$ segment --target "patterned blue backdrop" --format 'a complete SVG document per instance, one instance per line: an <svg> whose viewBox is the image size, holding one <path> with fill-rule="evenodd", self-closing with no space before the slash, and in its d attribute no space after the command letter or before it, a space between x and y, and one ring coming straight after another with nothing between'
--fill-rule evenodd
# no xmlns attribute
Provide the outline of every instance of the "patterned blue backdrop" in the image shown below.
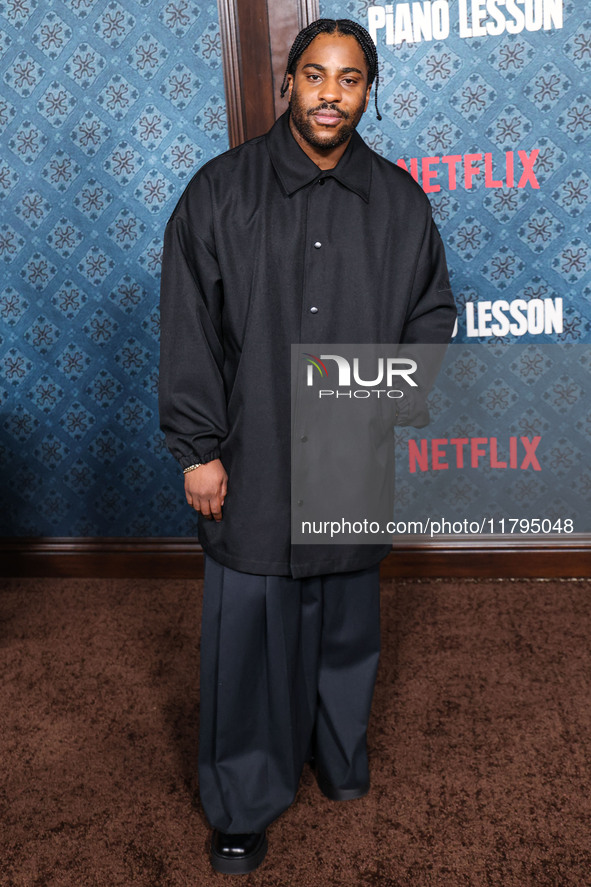
<svg viewBox="0 0 591 887"><path fill-rule="evenodd" d="M162 237L165 224L190 175L202 163L228 147L217 3L186 0L53 0L1 0L0 5L0 139L0 249L2 276L0 287L0 458L2 466L2 531L5 535L126 536L193 534L196 523L182 496L182 476L164 445L157 418L158 294Z"/></svg>
<svg viewBox="0 0 591 887"><path fill-rule="evenodd" d="M2 532L8 535L184 536L195 533L196 520L184 501L181 475L166 449L157 423L158 281L163 227L192 170L228 147L216 2L145 0L0 0L0 203L0 251L4 271L0 288L0 453L3 491ZM381 124L369 109L360 126L361 135L379 152L406 165L428 192L443 236L460 313L457 342L487 342L487 356L474 361L474 378L449 376L434 395L435 412L450 409L450 422L478 435L466 393L476 381L486 393L482 364L497 370L492 412L508 435L515 433L525 411L529 433L543 433L564 489L591 496L591 472L579 460L591 443L588 373L542 402L524 404L512 367L504 364L503 343L590 342L591 336L589 173L591 22L583 4L564 3L562 27L466 37L460 31L463 0L449 0L450 34L389 45L393 28L413 27L408 3L381 6L393 15L376 32L382 82L380 89ZM362 0L321 0L321 16L355 18L367 27L377 7ZM469 478L475 497L488 474ZM533 14L544 10L543 0L527 0Z"/></svg>
<svg viewBox="0 0 591 887"><path fill-rule="evenodd" d="M522 29L502 3L498 7L506 22L502 33L466 36L478 27L473 11L479 4L483 12L480 31L495 24L487 5L455 0L438 4L449 18L449 32L441 39L419 28L415 8L434 9L435 3L374 4L365 0L320 0L320 12L324 17L353 18L369 28L373 21L380 62L380 109L384 120L377 122L370 103L359 132L374 149L395 162L402 161L428 192L445 245L459 316L456 344L465 343L448 361L431 397L433 425L421 431L411 429L397 432L397 515L408 520L426 517L430 503L438 503L441 514L495 519L490 526L499 531L498 518L525 514L536 518L573 519L575 532L591 531L591 250L589 137L591 133L591 21L588 4L547 0L519 0L519 9L532 14ZM506 456L510 436L542 437L537 451L542 471L490 469L490 459L482 458L477 468L454 466L454 446L443 447L450 468L423 472L409 473L408 440L465 438L494 437ZM514 332L509 329L512 305L525 317ZM543 12L562 8L562 18L544 20ZM415 42L399 41L410 27L417 28Z"/></svg>
<svg viewBox="0 0 591 887"><path fill-rule="evenodd" d="M467 330L466 302L563 299L563 330L544 337L544 341L591 341L590 234L589 202L591 195L589 140L591 132L591 96L588 89L591 66L591 20L585 4L564 3L562 28L476 37L460 37L461 10L467 3L449 0L450 32L446 38L389 44L386 27L376 29L381 79L380 104L383 120L378 124L370 104L359 131L372 147L395 162L403 160L411 172L414 157L423 186L422 159L431 157L428 186L439 188L428 193L446 247L454 291L461 314L457 341L474 341L474 325ZM355 19L367 27L374 4L360 0L320 0L322 16ZM524 164L518 152L526 156L525 166L533 165L532 173L520 186ZM507 187L507 161L514 165L514 186ZM466 166L481 170L466 179ZM523 341L541 338L539 333L520 337Z"/></svg>

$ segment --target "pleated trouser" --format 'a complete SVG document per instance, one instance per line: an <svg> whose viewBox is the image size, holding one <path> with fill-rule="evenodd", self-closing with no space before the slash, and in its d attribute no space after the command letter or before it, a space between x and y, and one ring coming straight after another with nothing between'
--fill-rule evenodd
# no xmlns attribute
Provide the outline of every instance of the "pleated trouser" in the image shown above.
<svg viewBox="0 0 591 887"><path fill-rule="evenodd" d="M369 783L366 735L380 650L379 596L379 565L359 571L301 579L246 574L224 567L206 555L200 662L199 790L204 811L211 826L227 833L261 832L294 801L304 763L312 750L324 779L339 789L356 789Z"/></svg>

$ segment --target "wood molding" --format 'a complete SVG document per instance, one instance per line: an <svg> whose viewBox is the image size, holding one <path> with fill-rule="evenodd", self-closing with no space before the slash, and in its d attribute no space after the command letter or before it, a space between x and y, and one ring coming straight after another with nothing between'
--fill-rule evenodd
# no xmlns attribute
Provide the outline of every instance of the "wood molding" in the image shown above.
<svg viewBox="0 0 591 887"><path fill-rule="evenodd" d="M221 39L223 68L229 141L230 148L242 143L245 139L245 117L242 99L240 68L241 67L236 0L218 0L218 10Z"/></svg>
<svg viewBox="0 0 591 887"><path fill-rule="evenodd" d="M201 578L203 574L203 552L196 539L168 537L157 538L75 537L24 537L9 539L0 539L0 576L22 576L124 578Z"/></svg>
<svg viewBox="0 0 591 887"><path fill-rule="evenodd" d="M271 59L273 76L273 90L275 117L279 117L287 109L287 98L279 96L288 56L292 43L301 27L299 23L300 19L300 11L295 4L285 3L275 3L269 0L268 6L269 22L270 55Z"/></svg>
<svg viewBox="0 0 591 887"><path fill-rule="evenodd" d="M283 113L287 107L287 98L280 98L280 90L290 49L299 31L320 17L318 0L297 0L292 4L268 0L271 50L271 55L273 70L275 106L276 117Z"/></svg>
<svg viewBox="0 0 591 887"><path fill-rule="evenodd" d="M587 534L572 535L566 536L549 536L542 538L536 537L490 536L483 538L448 536L435 540L418 537L413 541L402 541L394 543L391 554L384 560L382 567L382 578L409 577L518 578L591 578L591 537Z"/></svg>
<svg viewBox="0 0 591 887"><path fill-rule="evenodd" d="M245 118L245 135L247 139L263 134L272 126L276 118L273 97L273 81L270 46L269 21L267 0L235 0L237 10L240 52L240 68L242 104Z"/></svg>
<svg viewBox="0 0 591 887"><path fill-rule="evenodd" d="M319 4L319 0L297 0L298 31L302 29L320 17Z"/></svg>
<svg viewBox="0 0 591 887"><path fill-rule="evenodd" d="M294 39L300 29L319 17L318 0L222 0L218 0L218 6L230 148L268 131L274 121L287 107L286 100L279 95L289 50Z"/></svg>
<svg viewBox="0 0 591 887"><path fill-rule="evenodd" d="M268 13L266 0L218 0L218 5L230 149L267 131L275 120Z"/></svg>
<svg viewBox="0 0 591 887"><path fill-rule="evenodd" d="M475 542L473 538L446 537L435 540L421 539L398 541L393 545L392 552L382 563L382 578L432 578L436 577L491 578L591 578L591 540L588 534L568 537L523 538L491 537ZM203 574L203 552L197 541L191 538L101 538L22 537L0 539L0 575L5 577L126 578L201 578Z"/></svg>

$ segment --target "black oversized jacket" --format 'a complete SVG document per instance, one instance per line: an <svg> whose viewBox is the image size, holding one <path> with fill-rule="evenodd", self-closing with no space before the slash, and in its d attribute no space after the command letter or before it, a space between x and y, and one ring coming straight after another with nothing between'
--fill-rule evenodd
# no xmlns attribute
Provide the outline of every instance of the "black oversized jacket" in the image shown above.
<svg viewBox="0 0 591 887"><path fill-rule="evenodd" d="M174 210L165 230L161 286L160 424L171 452L182 467L220 457L228 474L228 490L221 523L199 518L199 538L206 552L226 566L249 573L301 576L360 569L380 560L391 545L290 545L290 347L292 343L442 343L450 340L456 314L442 245L426 196L410 175L370 149L355 131L336 168L322 171L301 149L290 132L287 111L268 132L209 161L193 176Z"/></svg>

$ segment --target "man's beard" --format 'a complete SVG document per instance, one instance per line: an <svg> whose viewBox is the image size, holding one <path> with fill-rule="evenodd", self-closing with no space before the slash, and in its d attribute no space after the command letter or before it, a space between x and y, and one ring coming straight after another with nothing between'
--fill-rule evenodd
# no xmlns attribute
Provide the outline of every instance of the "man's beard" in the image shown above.
<svg viewBox="0 0 591 887"><path fill-rule="evenodd" d="M347 112L335 105L324 102L316 108L306 109L300 100L294 87L290 102L290 113L293 124L304 140L316 149L333 149L347 141L356 128L363 114L364 108L364 99L351 115ZM337 111L346 122L330 137L319 137L314 131L311 119L311 115L317 111L327 109Z"/></svg>

